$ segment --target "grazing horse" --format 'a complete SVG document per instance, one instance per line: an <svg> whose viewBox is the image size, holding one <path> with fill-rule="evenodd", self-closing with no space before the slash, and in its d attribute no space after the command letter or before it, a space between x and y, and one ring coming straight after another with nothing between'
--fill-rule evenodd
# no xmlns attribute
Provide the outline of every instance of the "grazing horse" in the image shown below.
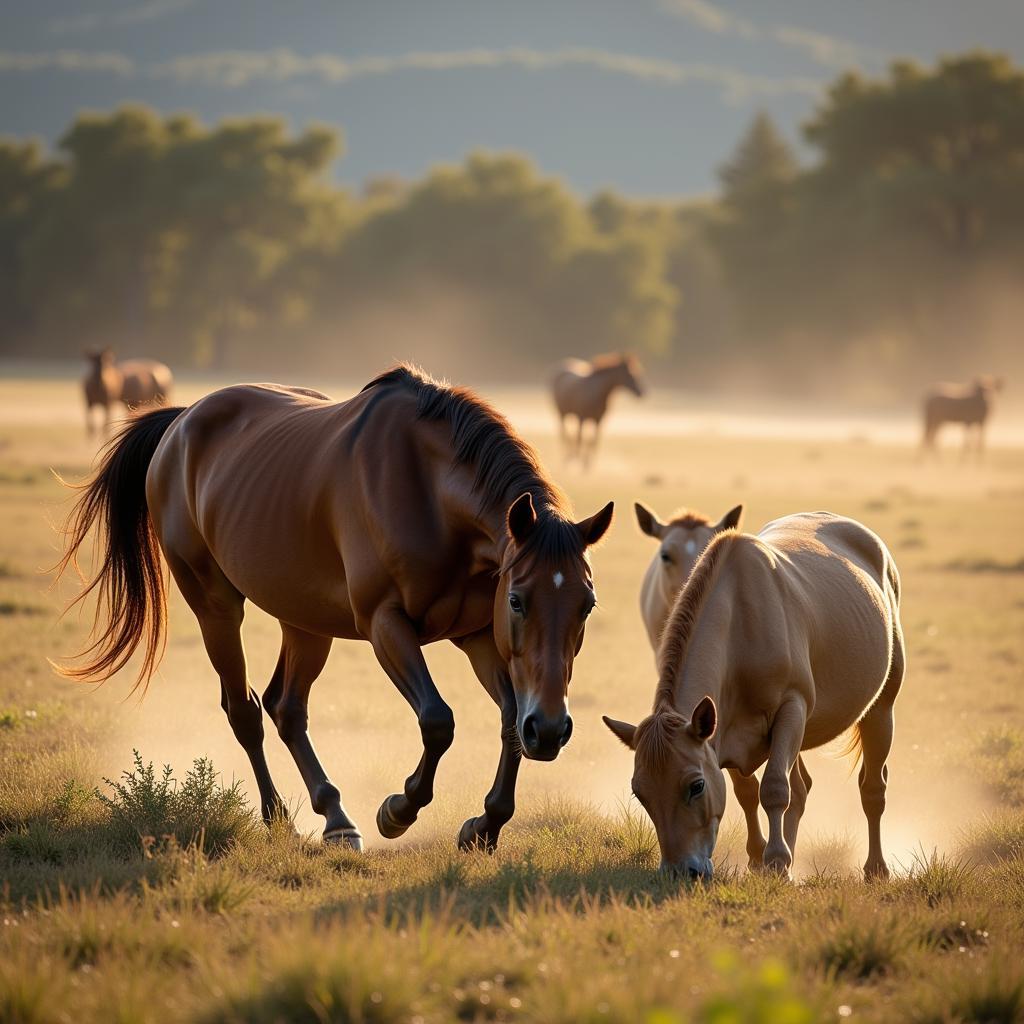
<svg viewBox="0 0 1024 1024"><path fill-rule="evenodd" d="M560 430L567 457L577 456L586 468L597 445L601 423L606 413L610 396L616 388L626 388L639 397L644 394L645 388L642 379L642 368L637 360L629 354L618 353L597 357L589 362L571 358L561 364L552 381L552 390L560 421ZM567 421L571 415L578 421L575 442L570 437ZM594 424L588 441L584 440L584 424L589 421Z"/></svg>
<svg viewBox="0 0 1024 1024"><path fill-rule="evenodd" d="M979 377L971 385L937 385L926 394L923 406L924 427L922 445L924 450L935 450L937 431L944 423L961 423L964 427L964 455L970 451L973 432L974 449L978 455L982 454L984 443L984 431L992 406L995 393L1002 389L1002 380L985 377Z"/></svg>
<svg viewBox="0 0 1024 1024"><path fill-rule="evenodd" d="M166 404L174 378L168 367L162 363L150 360L132 360L115 363L112 349L105 348L101 350L92 349L85 352L89 367L83 382L86 408L86 430L88 437L93 435L92 409L96 406L102 407L104 415L103 431L109 430L112 406L122 402L129 411L150 404Z"/></svg>
<svg viewBox="0 0 1024 1024"><path fill-rule="evenodd" d="M402 835L432 798L435 771L454 738L454 717L429 674L421 647L435 641L449 639L466 654L479 681L500 708L502 749L497 774L481 815L466 821L459 835L459 846L493 848L512 812L520 757L553 761L572 733L566 694L587 619L596 601L586 550L610 527L613 504L576 523L565 499L506 420L469 390L447 387L404 365L378 376L351 400L336 403L316 391L270 385L239 385L216 391L187 409L167 407L137 418L120 431L73 513L63 568L70 564L95 522L105 527L104 565L85 593L97 587L108 624L88 650L89 664L66 672L76 679L104 679L123 667L140 644L145 652L137 685L150 677L162 652L166 611L160 553L200 625L208 655L220 678L222 707L254 770L266 821L283 808L263 754L263 709L269 714L300 770L314 810L326 818L324 837L361 849L361 835L343 808L339 791L327 777L308 735L307 699L336 637L369 641L381 666L418 715L423 754L402 792L386 798L377 815L377 827L387 839ZM249 686L240 631L246 599L281 621L280 659L261 701Z"/></svg>
<svg viewBox="0 0 1024 1024"><path fill-rule="evenodd" d="M810 782L799 753L826 744L853 726L851 749L863 754L858 782L869 835L866 877L888 875L879 837L888 775L886 764L893 736L893 706L904 676L904 648L899 613L900 581L894 562L882 541L862 524L827 512L794 514L769 523L755 536L727 530L712 538L675 603L665 627L658 655L658 680L652 714L636 726L605 717L605 723L634 753L633 791L655 823L664 867L693 878L708 876L727 793L722 769L737 773L750 784L736 791L747 818L749 862L788 876ZM765 843L757 816L758 800L768 816L769 834ZM753 772L766 765L759 786Z"/></svg>

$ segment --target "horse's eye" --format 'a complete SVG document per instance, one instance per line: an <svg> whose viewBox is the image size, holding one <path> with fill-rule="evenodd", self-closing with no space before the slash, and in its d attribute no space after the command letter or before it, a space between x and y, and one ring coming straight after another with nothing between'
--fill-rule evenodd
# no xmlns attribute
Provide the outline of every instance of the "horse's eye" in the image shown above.
<svg viewBox="0 0 1024 1024"><path fill-rule="evenodd" d="M704 792L705 786L705 780L702 778L696 780L689 786L688 799L692 800L700 796Z"/></svg>
<svg viewBox="0 0 1024 1024"><path fill-rule="evenodd" d="M509 596L509 606L514 613L518 615L522 615L524 610L523 604L519 596L512 592Z"/></svg>
<svg viewBox="0 0 1024 1024"><path fill-rule="evenodd" d="M672 561L671 555L666 550L661 550L660 555L661 561L666 564L670 564Z"/></svg>

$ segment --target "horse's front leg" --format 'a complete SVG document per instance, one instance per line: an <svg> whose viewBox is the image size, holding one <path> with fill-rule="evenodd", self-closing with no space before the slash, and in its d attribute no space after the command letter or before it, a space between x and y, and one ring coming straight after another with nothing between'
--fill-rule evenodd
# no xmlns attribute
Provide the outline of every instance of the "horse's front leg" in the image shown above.
<svg viewBox="0 0 1024 1024"><path fill-rule="evenodd" d="M453 641L467 655L478 678L485 689L499 707L501 714L501 753L494 782L484 801L484 813L480 816L468 819L461 828L458 839L459 847L464 850L481 848L491 852L496 848L500 830L513 816L515 808L515 791L522 752L516 724L517 705L507 665L498 652L494 642L492 629L488 628L480 633Z"/></svg>
<svg viewBox="0 0 1024 1024"><path fill-rule="evenodd" d="M454 740L454 717L452 711L439 694L426 666L416 631L412 623L399 607L381 608L372 618L370 637L378 661L417 714L423 745L423 753L416 769L406 780L403 793L390 795L382 804L377 815L377 827L384 838L398 838L416 819L419 811L433 800L433 786L437 765Z"/></svg>
<svg viewBox="0 0 1024 1024"><path fill-rule="evenodd" d="M798 759L803 742L807 714L806 705L801 697L795 695L785 700L777 710L771 729L770 752L760 785L760 802L768 817L769 835L763 856L764 867L789 878L793 858L792 851L786 840L784 829L784 817L791 804L791 775Z"/></svg>

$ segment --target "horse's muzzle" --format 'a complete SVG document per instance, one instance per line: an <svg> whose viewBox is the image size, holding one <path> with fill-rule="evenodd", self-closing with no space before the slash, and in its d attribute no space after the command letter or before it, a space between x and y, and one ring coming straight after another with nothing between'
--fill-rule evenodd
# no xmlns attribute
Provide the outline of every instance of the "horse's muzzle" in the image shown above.
<svg viewBox="0 0 1024 1024"><path fill-rule="evenodd" d="M713 865L710 859L704 859L696 857L691 857L677 863L672 863L662 860L660 867L660 871L663 875L689 882L710 881L713 876Z"/></svg>
<svg viewBox="0 0 1024 1024"><path fill-rule="evenodd" d="M519 729L523 753L528 759L546 761L554 760L571 737L573 726L572 718L564 712L557 716L550 718L533 711L523 719Z"/></svg>

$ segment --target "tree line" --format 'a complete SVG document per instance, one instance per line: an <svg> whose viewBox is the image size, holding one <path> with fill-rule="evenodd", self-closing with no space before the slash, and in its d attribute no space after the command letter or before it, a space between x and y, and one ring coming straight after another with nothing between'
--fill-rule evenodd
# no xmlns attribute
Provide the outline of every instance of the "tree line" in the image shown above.
<svg viewBox="0 0 1024 1024"><path fill-rule="evenodd" d="M987 370L1012 373L1022 347L1013 333L1024 307L1024 72L1003 55L976 53L942 59L931 69L899 61L876 79L849 72L833 83L804 127L800 156L760 113L719 171L720 193L698 201L639 202L608 191L583 199L520 156L477 153L415 181L378 177L355 193L336 186L330 172L343 147L337 131L319 125L293 135L278 118L249 118L207 127L194 118L135 107L78 116L50 154L34 141L0 140L0 338L6 352L68 358L97 343L187 366L281 373L298 365L363 375L389 358L412 357L464 374L531 377L560 356L630 348L677 383L846 391L883 398L933 376Z"/></svg>

